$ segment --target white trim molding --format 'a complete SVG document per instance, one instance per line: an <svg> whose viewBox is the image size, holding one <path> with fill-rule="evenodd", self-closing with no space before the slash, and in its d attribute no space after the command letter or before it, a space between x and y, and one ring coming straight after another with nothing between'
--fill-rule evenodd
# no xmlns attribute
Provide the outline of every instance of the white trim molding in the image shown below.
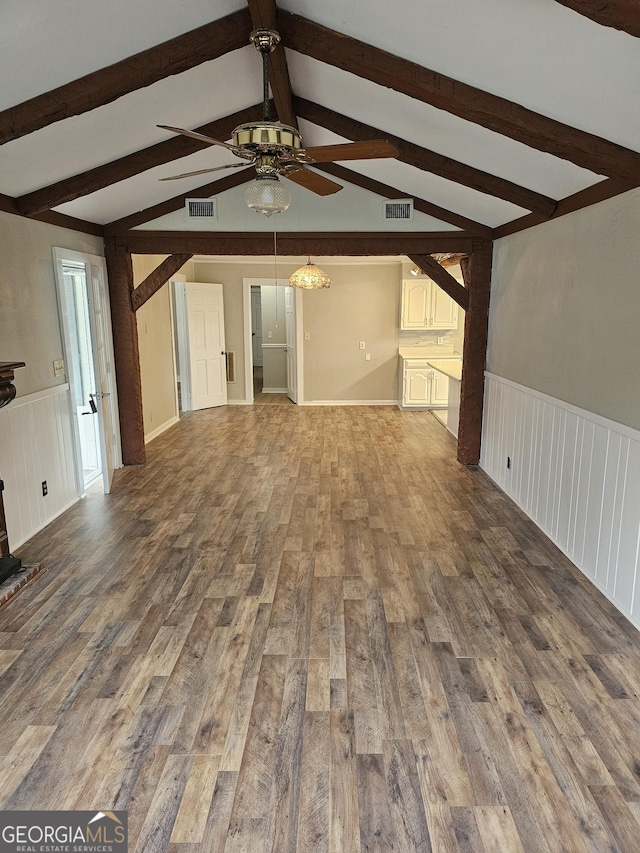
<svg viewBox="0 0 640 853"><path fill-rule="evenodd" d="M174 425L179 422L180 418L179 416L174 416L148 434L144 438L145 445L148 444L167 430Z"/></svg>
<svg viewBox="0 0 640 853"><path fill-rule="evenodd" d="M481 467L634 625L640 629L640 432L633 429L493 374L486 373Z"/></svg>
<svg viewBox="0 0 640 853"><path fill-rule="evenodd" d="M306 406L392 406L397 408L398 404L397 400L314 400L301 402L299 405Z"/></svg>

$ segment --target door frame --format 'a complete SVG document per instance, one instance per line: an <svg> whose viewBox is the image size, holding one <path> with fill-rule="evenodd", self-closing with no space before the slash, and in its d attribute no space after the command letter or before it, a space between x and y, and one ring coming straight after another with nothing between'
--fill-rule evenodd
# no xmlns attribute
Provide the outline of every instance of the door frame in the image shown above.
<svg viewBox="0 0 640 853"><path fill-rule="evenodd" d="M245 400L240 402L251 406L254 401L253 387L252 348L251 286L275 286L283 287L290 286L288 278L264 278L243 278L243 309L244 343L244 370ZM303 374L303 336L303 292L298 288L294 288L295 308L296 366L297 374L297 403L301 404L304 400Z"/></svg>
<svg viewBox="0 0 640 853"><path fill-rule="evenodd" d="M105 257L52 246L52 252L62 344L66 378L69 386L68 400L74 449L74 464L78 497L84 497L86 493L84 481L80 434L75 407L75 385L72 372L69 368L71 364L69 310L64 289L62 270L65 261L84 265L89 309L93 313L92 323L96 320L93 310L92 276L91 265L97 266L100 271L106 289L108 279ZM122 466L121 439L111 316L109 294L106 290L103 336L108 346L108 354L113 370L111 391L107 407L109 412L114 438L113 458L115 471ZM107 472L102 470L103 487L107 482L106 494L109 490ZM99 428L100 442L104 442L104 428ZM94 347L95 343L92 336L92 359L96 361ZM101 447L101 456L104 460L104 447Z"/></svg>

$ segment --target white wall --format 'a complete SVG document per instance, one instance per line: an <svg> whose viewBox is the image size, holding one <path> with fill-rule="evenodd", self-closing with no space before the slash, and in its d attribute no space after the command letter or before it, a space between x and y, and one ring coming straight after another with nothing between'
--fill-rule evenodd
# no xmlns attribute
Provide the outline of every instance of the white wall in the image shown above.
<svg viewBox="0 0 640 853"><path fill-rule="evenodd" d="M640 190L635 191L499 241L495 246L481 465L491 476L636 626L640 628L640 584L637 573L640 524L640 372L638 368L638 320L640 309Z"/></svg>

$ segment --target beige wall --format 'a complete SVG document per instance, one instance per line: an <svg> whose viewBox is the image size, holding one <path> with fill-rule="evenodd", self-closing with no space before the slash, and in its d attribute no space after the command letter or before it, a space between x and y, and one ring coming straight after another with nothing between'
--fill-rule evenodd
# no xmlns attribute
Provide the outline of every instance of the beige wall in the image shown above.
<svg viewBox="0 0 640 853"><path fill-rule="evenodd" d="M323 400L397 400L397 356L401 282L401 264L365 264L323 264L331 276L331 289L303 293L303 325L310 338L304 345L304 401ZM194 264L195 281L222 282L224 287L226 349L236 352L237 382L228 386L229 400L244 400L244 348L242 278L274 278L274 263L223 263L213 262ZM294 262L284 258L278 261L278 279L287 278L303 261ZM359 340L364 340L368 347L364 352L358 349ZM365 352L371 352L371 362L365 362Z"/></svg>
<svg viewBox="0 0 640 853"><path fill-rule="evenodd" d="M638 368L640 303L640 189L498 241L495 248L487 367L490 372L626 425L640 430L640 372Z"/></svg>
<svg viewBox="0 0 640 853"><path fill-rule="evenodd" d="M16 373L17 395L22 396L67 382L65 376L54 377L53 361L63 358L63 347L59 322L52 248L59 247L100 256L104 254L102 239L6 213L0 211L0 361L24 361L28 366Z"/></svg>
<svg viewBox="0 0 640 853"><path fill-rule="evenodd" d="M173 333L171 317L171 295L169 286L165 285L146 302L136 313L138 332L142 389L144 432L146 438L162 430L163 426L171 424L178 416L176 397L176 383L173 348ZM134 283L137 287L163 260L166 256L134 255L133 260Z"/></svg>
<svg viewBox="0 0 640 853"><path fill-rule="evenodd" d="M304 346L304 395L306 401L348 401L384 401L397 400L398 334L402 274L400 264L365 264L359 265L325 266L331 277L331 289L303 292L304 333L311 336ZM365 350L359 350L359 341L365 341ZM366 352L371 354L371 361L365 361Z"/></svg>

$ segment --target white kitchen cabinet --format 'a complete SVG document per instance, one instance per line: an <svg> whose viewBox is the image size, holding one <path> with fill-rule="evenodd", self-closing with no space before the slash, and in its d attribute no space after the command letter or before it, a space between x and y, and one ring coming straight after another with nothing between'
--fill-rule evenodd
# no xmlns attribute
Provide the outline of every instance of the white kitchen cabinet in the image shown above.
<svg viewBox="0 0 640 853"><path fill-rule="evenodd" d="M409 359L404 359L402 377L402 406L406 408L410 407L431 408L445 408L448 403L448 378L424 363Z"/></svg>
<svg viewBox="0 0 640 853"><path fill-rule="evenodd" d="M434 282L427 278L415 278L403 281L402 297L401 328L405 330L444 329L456 329L458 320L458 304Z"/></svg>

